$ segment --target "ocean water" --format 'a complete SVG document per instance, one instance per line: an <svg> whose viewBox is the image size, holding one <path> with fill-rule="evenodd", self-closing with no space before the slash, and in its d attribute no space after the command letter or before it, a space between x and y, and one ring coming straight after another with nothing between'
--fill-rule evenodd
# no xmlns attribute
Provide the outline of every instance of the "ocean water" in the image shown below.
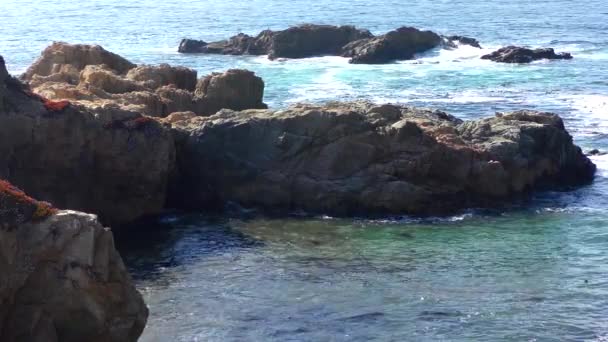
<svg viewBox="0 0 608 342"><path fill-rule="evenodd" d="M608 156L593 157L599 171L593 184L568 192L542 192L525 202L495 211L466 210L454 216L437 218L389 217L381 220L310 217L269 218L252 216L215 217L199 213L170 214L140 229L118 235L119 247L152 313L141 341L608 341ZM466 119L488 116L500 111L528 108L559 112L580 147L608 151L608 3L604 0L473 1L447 0L394 1L212 0L203 1L101 0L86 1L0 0L0 50L13 74L21 74L50 42L96 43L137 63L168 63L196 68L200 75L236 67L251 69L264 78L266 85L265 101L275 109L297 102L362 99L434 107ZM379 34L406 24L446 34L462 34L480 39L482 50L464 46L454 50L436 50L419 56L418 60L382 65L350 65L339 56L270 62L265 57L177 55L180 38L222 39L242 31L252 35L266 28L279 29L304 22L357 25ZM529 65L502 65L478 59L481 55L506 44L551 47L574 54L572 61L535 62Z"/></svg>

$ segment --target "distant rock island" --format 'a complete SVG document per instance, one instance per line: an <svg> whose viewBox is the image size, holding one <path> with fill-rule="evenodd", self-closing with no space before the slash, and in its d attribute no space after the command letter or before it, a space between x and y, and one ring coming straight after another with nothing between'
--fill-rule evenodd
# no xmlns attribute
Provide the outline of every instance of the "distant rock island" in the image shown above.
<svg viewBox="0 0 608 342"><path fill-rule="evenodd" d="M278 31L264 30L254 37L241 33L226 40L211 42L184 38L180 43L178 53L195 53L237 55L267 55L272 60L282 58L304 58L318 56L340 56L350 58L349 62L355 64L382 64L402 60L414 59L416 54L425 52L438 47L450 49L457 48L458 44L481 48L479 41L474 38L457 35L444 36L431 31L405 26L381 35L375 36L368 30L349 26L340 26L309 24L305 24ZM570 59L573 57L568 53L555 54L552 48L532 50L524 47L508 46L481 58L498 62L513 63L527 63L542 59Z"/></svg>

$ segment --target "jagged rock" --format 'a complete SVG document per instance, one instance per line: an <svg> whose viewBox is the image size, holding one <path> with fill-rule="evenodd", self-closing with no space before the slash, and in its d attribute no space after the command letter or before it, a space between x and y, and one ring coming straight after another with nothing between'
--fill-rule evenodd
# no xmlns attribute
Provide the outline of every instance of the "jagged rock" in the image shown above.
<svg viewBox="0 0 608 342"><path fill-rule="evenodd" d="M343 215L381 213L438 214L473 205L486 205L524 193L540 184L557 186L589 182L596 168L573 143L560 118L553 114L523 111L480 120L463 122L443 112L388 105L378 106L367 103L331 103L324 106L298 105L282 111L250 110L239 112L223 110L210 117L197 117L174 124L180 174L172 189L171 203L178 207L205 208L224 205L229 202L245 206L286 212L296 210Z"/></svg>
<svg viewBox="0 0 608 342"><path fill-rule="evenodd" d="M164 208L168 178L174 166L175 148L171 132L159 123L138 113L123 109L110 102L94 108L46 99L32 93L17 81L9 78L0 85L0 151L0 177L9 180L37 198L54 203L57 207L74 209L96 213L106 223L119 223L128 222L145 215L157 214Z"/></svg>
<svg viewBox="0 0 608 342"><path fill-rule="evenodd" d="M197 85L195 93L196 111L199 115L212 114L223 108L238 110L262 108L268 108L263 102L264 82L252 72L246 70L236 69L232 69L222 73L214 73L204 78L200 79Z"/></svg>
<svg viewBox="0 0 608 342"><path fill-rule="evenodd" d="M430 31L421 31L412 27L402 27L396 30L391 31L381 36L355 41L343 47L342 52L342 56L347 57L351 57L350 63L359 64L379 64L391 62L397 60L406 60L414 58L415 54L424 52L439 46L443 41L441 37L435 33Z"/></svg>
<svg viewBox="0 0 608 342"><path fill-rule="evenodd" d="M557 59L563 59L567 60L573 58L571 54L566 52L557 53L551 48L544 48L532 49L514 46L508 46L481 57L483 59L488 59L496 62L509 63L529 63L537 60L546 59L554 60Z"/></svg>
<svg viewBox="0 0 608 342"><path fill-rule="evenodd" d="M165 64L155 66L145 65L132 67L125 73L119 73L106 64L94 64L90 65L70 59L70 64L64 64L53 74L46 76L31 73L28 77L33 92L51 100L67 100L74 104L82 105L93 111L109 106L118 107L122 110L138 112L146 116L164 117L173 112L186 111L193 111L201 115L211 114L222 108L240 109L258 108L262 105L263 83L260 79L247 72L236 75L237 79L232 80L232 76L228 76L224 81L215 80L208 95L201 95L197 102L193 97L197 86L197 71L183 67L175 67ZM86 56L88 51L93 50L98 51L94 47L86 45L70 45L63 43L57 43L46 49L40 60L45 61L55 55L54 50L59 54L69 50L71 56ZM203 78L200 82L218 76L214 74ZM40 69L31 67L31 71ZM248 103L252 103L252 107L247 107ZM245 82L240 85L235 83L241 82ZM98 47L106 53L110 53ZM74 52L79 49L83 51Z"/></svg>
<svg viewBox="0 0 608 342"><path fill-rule="evenodd" d="M27 70L22 76L23 80L30 81L38 77L47 77L53 74L58 74L65 73L74 74L74 71L79 72L83 70L87 65L104 65L118 73L122 74L135 67L135 65L122 57L108 51L97 45L69 44L61 42L55 42L44 50L41 56ZM74 81L78 81L77 77Z"/></svg>
<svg viewBox="0 0 608 342"><path fill-rule="evenodd" d="M148 316L148 310L136 289L114 245L111 231L98 223L95 216L72 211L58 211L47 204L34 200L4 181L0 180L0 279L0 340L8 342L19 341L75 341L136 341L143 330Z"/></svg>
<svg viewBox="0 0 608 342"><path fill-rule="evenodd" d="M461 44L467 45L478 48L482 48L478 40L474 38L463 36L457 35L453 35L451 36L446 37L449 41L454 42L458 42Z"/></svg>

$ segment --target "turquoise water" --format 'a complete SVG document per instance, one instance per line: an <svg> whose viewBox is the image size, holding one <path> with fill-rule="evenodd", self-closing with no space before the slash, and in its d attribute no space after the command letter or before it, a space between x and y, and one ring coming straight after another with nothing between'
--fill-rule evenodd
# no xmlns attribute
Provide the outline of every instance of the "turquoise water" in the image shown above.
<svg viewBox="0 0 608 342"><path fill-rule="evenodd" d="M566 193L542 192L527 202L492 212L469 210L452 217L421 220L407 216L382 220L317 218L212 217L201 214L173 214L132 233L136 239L118 235L122 252L152 312L142 341L498 341L608 341L608 156L594 157L599 169L594 184ZM317 102L363 98L381 102L396 102L440 108L463 118L478 118L509 109L532 108L560 113L580 146L608 151L608 4L604 1L424 1L262 1L178 1L124 0L68 1L0 0L0 50L13 74L21 73L52 40L99 44L137 63L168 63L193 67L201 74L238 67L254 70L266 81L266 102L276 108L300 101ZM485 49L462 47L452 51L438 50L419 56L419 61L370 66L350 65L342 58L328 57L270 62L263 57L178 55L175 51L181 37L210 40L224 38L242 31L252 34L267 28L278 29L304 22L358 25L379 34L405 24L444 33L476 36ZM573 61L539 62L523 66L494 64L478 57L500 46L515 43L573 52Z"/></svg>

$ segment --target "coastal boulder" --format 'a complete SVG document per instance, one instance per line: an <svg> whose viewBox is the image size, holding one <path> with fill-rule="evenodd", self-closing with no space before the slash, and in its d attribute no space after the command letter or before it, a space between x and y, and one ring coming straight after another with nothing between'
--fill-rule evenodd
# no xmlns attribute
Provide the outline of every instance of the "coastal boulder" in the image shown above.
<svg viewBox="0 0 608 342"><path fill-rule="evenodd" d="M559 186L589 182L596 168L573 143L560 118L552 114L533 112L517 112L480 120L463 122L444 112L406 107L356 102L352 103L330 103L324 106L296 105L281 111L259 110L234 111L223 110L210 117L198 117L177 121L173 126L176 136L178 168L181 175L171 187L170 203L174 206L199 209L222 206L229 203L285 213L297 210L338 215L401 214L442 214L469 206L490 205L525 193L539 185Z"/></svg>
<svg viewBox="0 0 608 342"><path fill-rule="evenodd" d="M358 64L378 64L387 63L398 60L404 60L413 59L415 54L424 52L434 48L440 46L443 40L440 36L433 32L429 31L422 31L412 27L402 27L398 29L376 37L355 41L343 47L342 52L342 56L351 58L349 63Z"/></svg>
<svg viewBox="0 0 608 342"><path fill-rule="evenodd" d="M196 113L200 115L207 115L212 114L223 108L231 109L235 110L267 108L267 105L263 103L264 83L262 79L250 71L239 69L232 69L222 73L213 73L199 80L195 91Z"/></svg>
<svg viewBox="0 0 608 342"><path fill-rule="evenodd" d="M556 53L553 48L542 48L532 49L514 46L508 46L483 56L481 58L503 63L529 63L538 60L546 59L553 60L568 60L573 58L571 54L566 52Z"/></svg>
<svg viewBox="0 0 608 342"><path fill-rule="evenodd" d="M172 85L179 89L190 91L194 91L197 83L197 72L194 70L189 68L178 66L171 66L168 64L161 64L157 66L147 65L143 65L130 69L126 75L126 78L130 80L143 83L147 88L156 89L163 86Z"/></svg>
<svg viewBox="0 0 608 342"><path fill-rule="evenodd" d="M200 40L188 39L182 39L179 45L178 50L179 53L201 53L205 52L204 47L208 44L205 42Z"/></svg>
<svg viewBox="0 0 608 342"><path fill-rule="evenodd" d="M136 341L143 330L148 316L148 310L134 286L121 258L115 248L111 231L100 225L95 216L72 211L58 211L46 203L36 201L8 183L0 179L0 275L0 340L8 342L25 341L74 341Z"/></svg>
<svg viewBox="0 0 608 342"><path fill-rule="evenodd" d="M454 35L446 37L447 40L451 42L457 42L464 45L467 45L478 48L482 48L478 40L474 38L458 35Z"/></svg>

